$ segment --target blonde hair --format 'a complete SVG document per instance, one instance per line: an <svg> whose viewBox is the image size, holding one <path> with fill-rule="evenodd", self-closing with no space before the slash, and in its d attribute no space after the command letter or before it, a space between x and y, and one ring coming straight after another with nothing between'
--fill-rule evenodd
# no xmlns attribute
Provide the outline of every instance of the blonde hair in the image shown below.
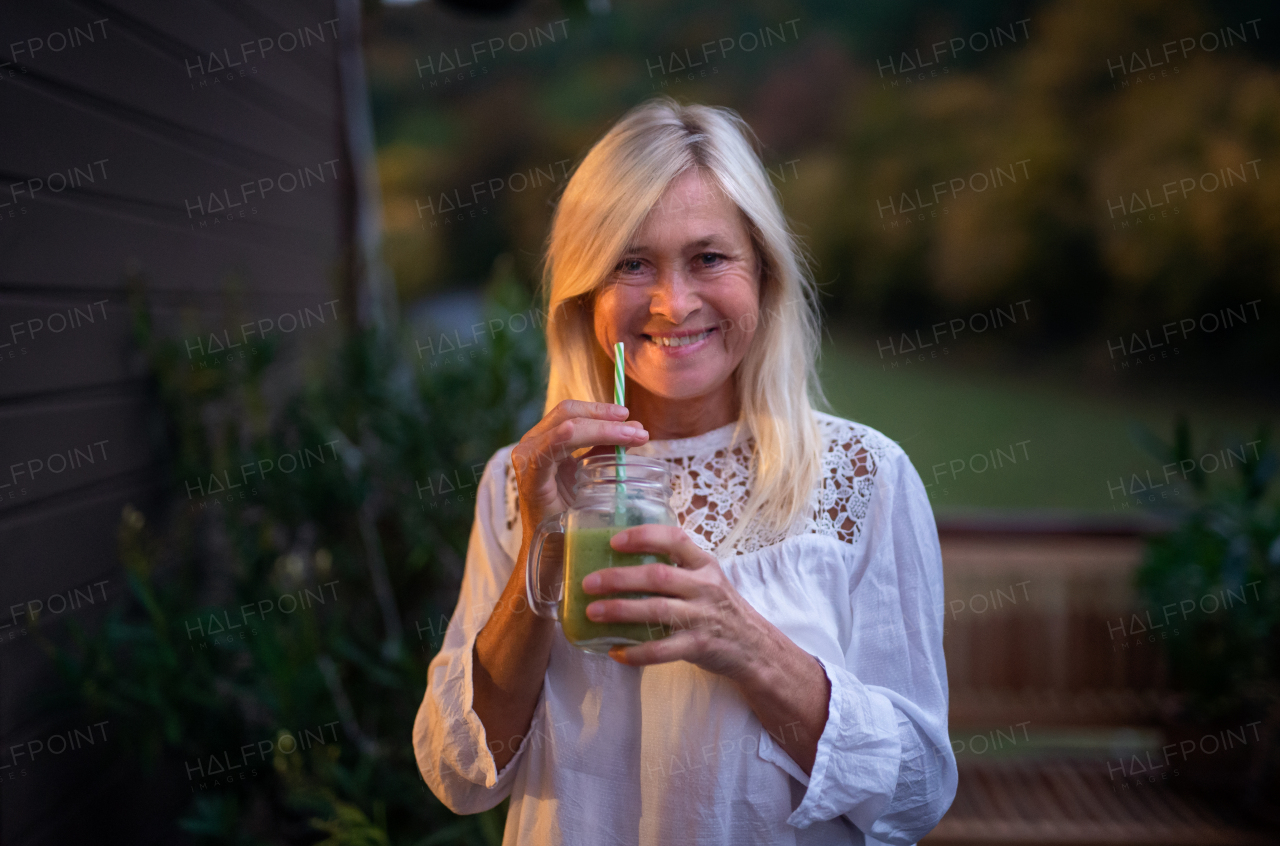
<svg viewBox="0 0 1280 846"><path fill-rule="evenodd" d="M742 212L761 266L760 321L749 348L734 375L741 404L739 424L754 439L749 500L720 550L730 550L755 519L774 534L784 532L805 508L821 469L821 444L810 400L825 403L815 374L820 334L816 292L799 245L787 223L771 181L755 150L755 136L743 119L730 109L680 104L665 95L630 110L592 147L568 181L554 215L543 269L549 373L546 413L566 398L611 403L613 362L594 338L591 294L606 280L646 216L675 178L694 166L703 169Z"/></svg>

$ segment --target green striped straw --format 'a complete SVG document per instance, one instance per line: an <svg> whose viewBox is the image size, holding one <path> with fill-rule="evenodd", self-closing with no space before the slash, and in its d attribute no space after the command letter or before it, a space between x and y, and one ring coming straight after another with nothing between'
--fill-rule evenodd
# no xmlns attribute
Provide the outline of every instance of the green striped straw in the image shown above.
<svg viewBox="0 0 1280 846"><path fill-rule="evenodd" d="M614 402L618 405L625 405L625 378L624 374L625 360L625 350L623 342L619 341L615 345ZM626 479L624 464L625 449L620 445L615 445L615 454L618 464L616 470L616 478L620 483ZM621 523L625 509L624 504L624 490L623 485L619 484L616 490L616 502L615 507L617 522Z"/></svg>

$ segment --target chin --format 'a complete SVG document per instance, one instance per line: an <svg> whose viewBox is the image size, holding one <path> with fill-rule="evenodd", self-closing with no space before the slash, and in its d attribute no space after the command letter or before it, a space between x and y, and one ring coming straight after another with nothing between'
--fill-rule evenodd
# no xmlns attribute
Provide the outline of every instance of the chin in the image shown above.
<svg viewBox="0 0 1280 846"><path fill-rule="evenodd" d="M673 380L657 379L650 382L641 382L645 389L651 394L664 400L671 401L689 400L704 396L715 391L722 384L724 380Z"/></svg>

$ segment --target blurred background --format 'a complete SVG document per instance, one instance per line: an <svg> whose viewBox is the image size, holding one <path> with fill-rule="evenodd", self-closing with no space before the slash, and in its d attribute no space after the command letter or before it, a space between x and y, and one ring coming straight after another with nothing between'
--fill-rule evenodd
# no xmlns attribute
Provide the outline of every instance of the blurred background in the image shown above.
<svg viewBox="0 0 1280 846"><path fill-rule="evenodd" d="M832 412L879 428L909 453L935 505L946 574L945 632L960 793L928 843L1274 843L1280 828L1280 532L1273 423L1280 408L1280 336L1272 314L1280 284L1280 41L1272 5L1261 2L651 2L506 0L164 3L0 0L0 304L0 842L63 843L109 832L111 842L499 844L506 807L459 819L442 807L419 779L408 737L431 660L455 605L480 468L540 417L545 379L537 280L553 204L578 160L625 110L655 94L737 109L759 135L762 159L810 259L824 307L823 388Z"/></svg>

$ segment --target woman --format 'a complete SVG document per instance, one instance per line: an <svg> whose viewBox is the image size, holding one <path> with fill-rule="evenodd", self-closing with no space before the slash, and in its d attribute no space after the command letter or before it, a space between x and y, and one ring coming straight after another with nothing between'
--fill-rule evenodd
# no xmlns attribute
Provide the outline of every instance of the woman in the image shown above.
<svg viewBox="0 0 1280 846"><path fill-rule="evenodd" d="M428 687L413 730L417 762L434 795L457 813L479 813L511 795L504 844L756 844L913 843L935 826L955 795L956 769L947 734L947 690L942 645L942 575L937 533L922 483L903 451L878 431L811 409L818 335L814 291L746 125L733 112L662 99L633 109L593 147L566 186L554 218L547 256L549 383L545 417L516 444L497 451L482 474L458 607L428 674ZM615 535L614 549L666 554L674 564L607 569L583 581L587 593L648 592L650 599L604 599L588 605L588 616L601 622L682 622L669 637L596 655L577 650L526 605L523 563L536 526L567 507L576 457L618 446L671 463L678 527L638 526ZM627 408L609 404L616 341L624 342Z"/></svg>

